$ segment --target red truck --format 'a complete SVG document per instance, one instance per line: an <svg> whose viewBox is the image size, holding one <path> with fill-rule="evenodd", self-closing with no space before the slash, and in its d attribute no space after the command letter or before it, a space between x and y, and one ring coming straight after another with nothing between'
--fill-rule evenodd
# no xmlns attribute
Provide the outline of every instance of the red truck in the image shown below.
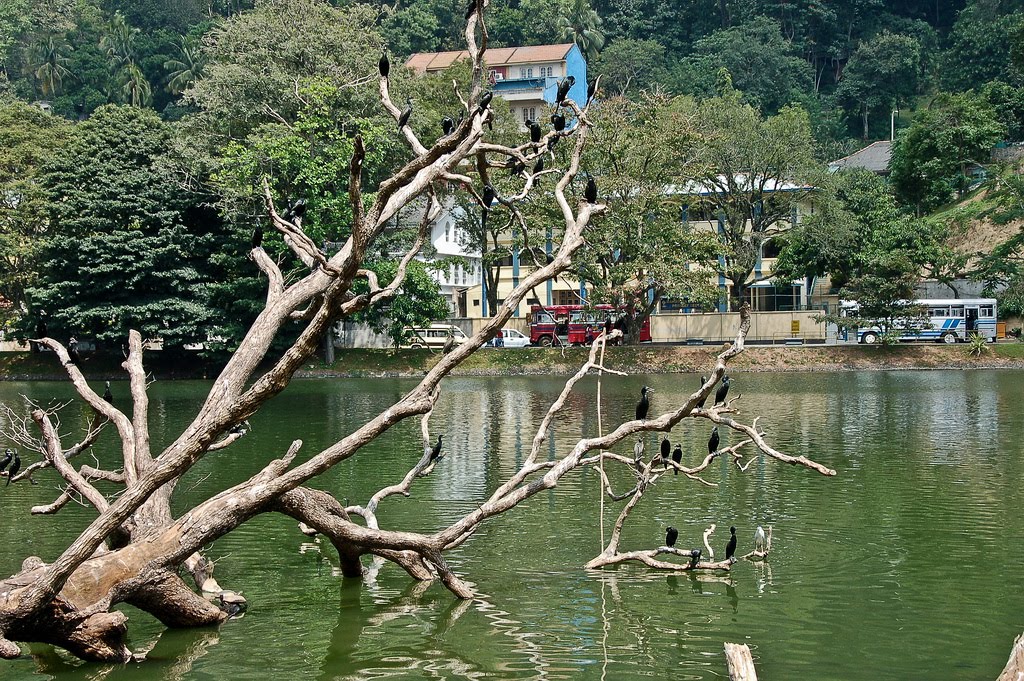
<svg viewBox="0 0 1024 681"><path fill-rule="evenodd" d="M614 328L617 322L620 327L627 313L610 305L600 304L592 306L576 305L532 306L529 320L530 338L532 344L536 346L567 345L583 345L592 343L600 334L608 323ZM644 320L640 330L640 342L652 342L649 318Z"/></svg>

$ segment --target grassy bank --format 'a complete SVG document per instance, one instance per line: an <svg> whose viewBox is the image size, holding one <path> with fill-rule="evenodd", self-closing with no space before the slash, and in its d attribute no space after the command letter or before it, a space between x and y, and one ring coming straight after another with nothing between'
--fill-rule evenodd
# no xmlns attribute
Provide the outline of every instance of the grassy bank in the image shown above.
<svg viewBox="0 0 1024 681"><path fill-rule="evenodd" d="M1006 343L988 347L981 357L969 357L966 346L924 345L902 345L893 347L835 346L783 347L752 346L730 363L735 369L746 371L824 371L971 368L1024 368L1024 343ZM338 351L336 362L329 366L318 360L307 363L299 373L299 377L333 377L412 376L421 375L438 361L440 355L426 350L351 349ZM567 374L574 372L585 360L588 351L583 348L554 349L525 348L521 349L482 349L457 369L454 375L508 375ZM654 374L707 371L721 346L645 346L607 349L606 360L607 367L633 373ZM51 354L33 355L28 353L0 353L0 380L63 380L65 376ZM158 351L146 355L146 367L155 377L163 379L213 377L218 366L199 363L171 364L162 359ZM124 378L119 357L89 356L82 367L89 378Z"/></svg>
<svg viewBox="0 0 1024 681"><path fill-rule="evenodd" d="M743 371L842 371L868 369L1024 368L1024 344L1012 343L990 346L982 357L969 357L966 346L922 345L903 345L892 347L834 346L783 347L779 346L748 346L745 352L731 362L731 366ZM474 355L455 371L453 375L503 375L568 374L574 372L585 360L588 351L582 348L556 349L525 348L521 349L484 349ZM398 376L422 374L437 362L439 355L425 350L385 350L353 349L339 352L337 360L331 367L322 363L310 364L301 373L305 376ZM645 346L607 349L606 365L613 369L646 374L696 372L707 371L721 346Z"/></svg>

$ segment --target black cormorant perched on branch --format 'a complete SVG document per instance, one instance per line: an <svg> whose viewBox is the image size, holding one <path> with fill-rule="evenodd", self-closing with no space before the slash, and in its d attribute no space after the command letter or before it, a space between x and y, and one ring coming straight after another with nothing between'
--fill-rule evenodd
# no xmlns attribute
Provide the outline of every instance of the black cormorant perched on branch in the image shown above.
<svg viewBox="0 0 1024 681"><path fill-rule="evenodd" d="M301 198L297 200L287 209L283 218L289 221L294 221L295 219L302 220L306 211L306 200Z"/></svg>
<svg viewBox="0 0 1024 681"><path fill-rule="evenodd" d="M484 186L482 197L482 203L485 211L489 211L497 196L497 193L494 187L489 183Z"/></svg>
<svg viewBox="0 0 1024 681"><path fill-rule="evenodd" d="M597 196L598 196L596 184L593 177L590 176L584 191L584 198L589 204L593 204L597 202Z"/></svg>
<svg viewBox="0 0 1024 681"><path fill-rule="evenodd" d="M636 420L646 420L649 408L649 401L648 394L655 392L646 385L641 388L641 397L635 409L635 416Z"/></svg>
<svg viewBox="0 0 1024 681"><path fill-rule="evenodd" d="M704 408L707 400L707 394L695 405L700 408ZM702 375L700 378L701 382L701 388L707 381L707 377Z"/></svg>
<svg viewBox="0 0 1024 681"><path fill-rule="evenodd" d="M682 457L683 453L680 445L677 443L672 453L672 460L677 464L681 464ZM678 470L677 468L673 470L675 474L678 475Z"/></svg>
<svg viewBox="0 0 1024 681"><path fill-rule="evenodd" d="M595 80L589 82L587 90L587 106L592 101L596 93L597 82L595 78Z"/></svg>
<svg viewBox="0 0 1024 681"><path fill-rule="evenodd" d="M663 468L667 468L667 463L670 457L671 444L668 438L666 436L662 441L660 445L660 457Z"/></svg>
<svg viewBox="0 0 1024 681"><path fill-rule="evenodd" d="M715 405L724 404L730 387L730 379L728 376L724 376L721 385L716 392L715 397Z"/></svg>
<svg viewBox="0 0 1024 681"><path fill-rule="evenodd" d="M717 426L714 426L711 433L708 443L708 453L711 454L715 453L717 450L720 442L720 438Z"/></svg>
<svg viewBox="0 0 1024 681"><path fill-rule="evenodd" d="M701 557L702 553L701 549L692 549L690 552L691 560L689 566L691 569L696 568L699 561Z"/></svg>
<svg viewBox="0 0 1024 681"><path fill-rule="evenodd" d="M440 457L442 446L442 442L443 434L439 434L437 441L433 447L430 452L430 456L429 461L436 461Z"/></svg>
<svg viewBox="0 0 1024 681"><path fill-rule="evenodd" d="M559 114L552 114L550 119L556 132L560 132L564 130L566 126L566 120L564 116Z"/></svg>
<svg viewBox="0 0 1024 681"><path fill-rule="evenodd" d="M74 337L70 337L68 344L69 363L77 366L80 364L81 358L78 351L78 340Z"/></svg>
<svg viewBox="0 0 1024 681"><path fill-rule="evenodd" d="M477 0L470 0L465 16L465 19L468 21L473 15L473 14L477 12Z"/></svg>
<svg viewBox="0 0 1024 681"><path fill-rule="evenodd" d="M676 528L669 526L666 531L666 546L673 547L676 542L678 535L678 531Z"/></svg>
<svg viewBox="0 0 1024 681"><path fill-rule="evenodd" d="M730 527L731 537L726 547L725 554L726 560L732 562L734 561L734 557L737 546L736 527Z"/></svg>
<svg viewBox="0 0 1024 681"><path fill-rule="evenodd" d="M531 143L535 144L540 142L542 135L542 131L541 127L537 121L530 119L526 124L529 131Z"/></svg>
<svg viewBox="0 0 1024 681"><path fill-rule="evenodd" d="M407 125L412 114L413 106L412 98L407 98L407 106L401 113L398 122L398 128L400 130Z"/></svg>
<svg viewBox="0 0 1024 681"><path fill-rule="evenodd" d="M443 133L445 136L450 135L454 131L456 126L454 120L450 116L446 116L442 118L441 123Z"/></svg>
<svg viewBox="0 0 1024 681"><path fill-rule="evenodd" d="M263 241L264 235L262 227L257 224L253 231L251 241L251 248L253 249L261 247Z"/></svg>
<svg viewBox="0 0 1024 681"><path fill-rule="evenodd" d="M8 472L8 477L5 486L9 485L11 481L20 470L21 465L21 461L17 452L18 451L14 451L13 461Z"/></svg>
<svg viewBox="0 0 1024 681"><path fill-rule="evenodd" d="M382 54L378 63L379 70L381 77L388 78L390 69L390 62L387 53L386 49L382 50Z"/></svg>
<svg viewBox="0 0 1024 681"><path fill-rule="evenodd" d="M534 174L538 174L544 170L544 158L539 158L534 166L533 171Z"/></svg>
<svg viewBox="0 0 1024 681"><path fill-rule="evenodd" d="M556 105L561 105L566 98L570 90L575 83L575 77L569 74L566 78L559 82L556 92Z"/></svg>
<svg viewBox="0 0 1024 681"><path fill-rule="evenodd" d="M485 91L481 96L478 108L478 113L484 113L492 100L493 96L493 91Z"/></svg>
<svg viewBox="0 0 1024 681"><path fill-rule="evenodd" d="M110 382L106 380L105 385L105 389L103 395L103 399L109 403L113 405L113 398L110 386Z"/></svg>
<svg viewBox="0 0 1024 681"><path fill-rule="evenodd" d="M4 458L0 462L0 473L2 473L8 466L11 462L13 458L13 452L10 448L6 448L4 454L5 454Z"/></svg>

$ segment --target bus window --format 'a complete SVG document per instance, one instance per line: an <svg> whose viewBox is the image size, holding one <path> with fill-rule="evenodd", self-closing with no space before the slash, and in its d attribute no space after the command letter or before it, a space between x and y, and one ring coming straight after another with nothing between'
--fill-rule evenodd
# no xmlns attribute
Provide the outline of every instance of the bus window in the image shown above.
<svg viewBox="0 0 1024 681"><path fill-rule="evenodd" d="M980 317L986 318L990 318L994 317L994 310L993 306L989 305L982 305L979 309L980 313Z"/></svg>
<svg viewBox="0 0 1024 681"><path fill-rule="evenodd" d="M949 316L949 309L945 307L931 307L929 310L929 316L934 317L945 317Z"/></svg>
<svg viewBox="0 0 1024 681"><path fill-rule="evenodd" d="M537 312L535 316L535 323L553 323L554 320L550 314L546 312Z"/></svg>
<svg viewBox="0 0 1024 681"><path fill-rule="evenodd" d="M964 318L964 308L961 304L960 306L952 306L950 309L950 317Z"/></svg>

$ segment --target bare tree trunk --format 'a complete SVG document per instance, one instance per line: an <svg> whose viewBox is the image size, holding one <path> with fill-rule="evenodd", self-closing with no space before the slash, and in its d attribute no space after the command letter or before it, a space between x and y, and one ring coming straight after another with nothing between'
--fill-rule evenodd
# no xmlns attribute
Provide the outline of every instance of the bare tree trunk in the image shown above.
<svg viewBox="0 0 1024 681"><path fill-rule="evenodd" d="M757 681L756 672L749 647L745 644L737 644L725 642L724 647L727 660L730 681Z"/></svg>

